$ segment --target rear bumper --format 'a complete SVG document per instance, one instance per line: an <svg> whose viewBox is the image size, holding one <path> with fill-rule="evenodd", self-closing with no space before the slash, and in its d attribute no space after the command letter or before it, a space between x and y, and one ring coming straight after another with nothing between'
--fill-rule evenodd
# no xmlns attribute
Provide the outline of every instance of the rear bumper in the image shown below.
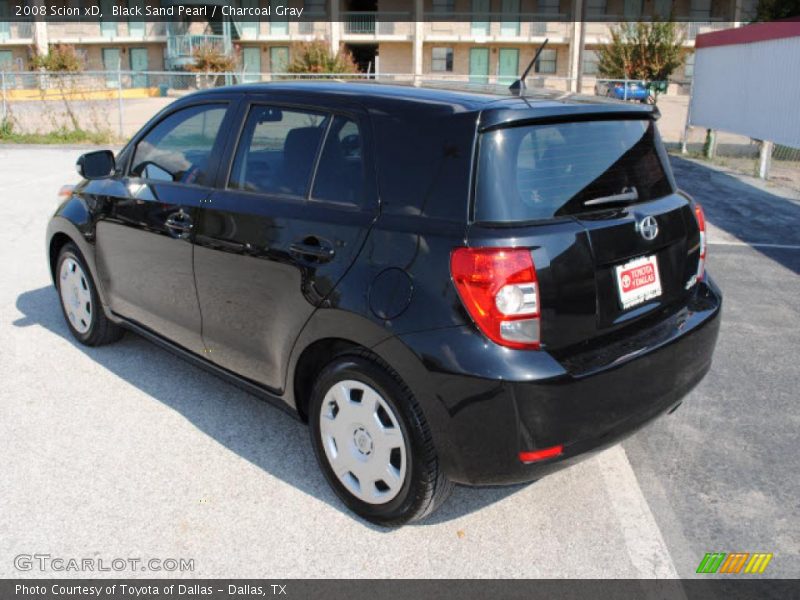
<svg viewBox="0 0 800 600"><path fill-rule="evenodd" d="M488 342L471 327L459 327L400 336L376 346L376 351L390 361L423 404L444 469L458 483L480 485L505 484L531 481L575 462L626 437L657 416L676 407L709 370L720 324L721 294L711 281L699 284L687 306L629 337L616 340L598 352L559 361L546 352L509 350ZM563 453L558 457L531 464L521 464L517 454L563 444Z"/></svg>

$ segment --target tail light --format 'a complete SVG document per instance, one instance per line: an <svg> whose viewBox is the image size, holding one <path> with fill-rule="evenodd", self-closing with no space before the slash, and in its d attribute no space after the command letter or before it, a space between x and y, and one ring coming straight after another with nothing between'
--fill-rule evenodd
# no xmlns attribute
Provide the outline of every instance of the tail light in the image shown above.
<svg viewBox="0 0 800 600"><path fill-rule="evenodd" d="M540 345L540 312L538 282L530 250L521 248L456 248L451 255L451 274L460 298L471 317L482 332L494 342L507 347L523 349L538 349Z"/></svg>
<svg viewBox="0 0 800 600"><path fill-rule="evenodd" d="M519 460L524 463L528 464L560 456L563 452L563 445L558 445L534 451L523 451L519 452Z"/></svg>
<svg viewBox="0 0 800 600"><path fill-rule="evenodd" d="M700 204L695 203L694 210L700 234L700 253L697 272L697 281L702 281L704 276L707 247L706 225L705 221L704 212Z"/></svg>

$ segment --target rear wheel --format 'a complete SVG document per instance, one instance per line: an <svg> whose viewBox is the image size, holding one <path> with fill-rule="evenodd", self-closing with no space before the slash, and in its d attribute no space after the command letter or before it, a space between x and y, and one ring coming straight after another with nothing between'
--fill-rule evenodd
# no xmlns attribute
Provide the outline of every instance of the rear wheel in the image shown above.
<svg viewBox="0 0 800 600"><path fill-rule="evenodd" d="M366 353L344 355L333 360L320 374L313 389L309 417L314 451L329 484L348 507L360 516L374 523L385 526L398 526L424 517L437 508L448 496L452 487L440 468L429 429L415 398L395 373L375 357Z"/></svg>
<svg viewBox="0 0 800 600"><path fill-rule="evenodd" d="M60 252L57 264L56 283L63 313L68 326L72 334L80 343L91 346L98 346L116 341L122 336L123 330L108 319L103 311L95 285L79 249L73 243L66 243Z"/></svg>

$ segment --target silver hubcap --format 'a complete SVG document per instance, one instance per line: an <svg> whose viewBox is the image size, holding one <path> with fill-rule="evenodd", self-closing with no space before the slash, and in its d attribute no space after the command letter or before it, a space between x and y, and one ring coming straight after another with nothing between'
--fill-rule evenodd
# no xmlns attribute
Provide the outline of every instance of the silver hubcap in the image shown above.
<svg viewBox="0 0 800 600"><path fill-rule="evenodd" d="M397 418L388 404L374 389L358 381L345 379L331 387L325 395L320 416L320 427L322 442L327 460L339 480L354 496L369 504L382 504L390 501L400 492L406 475L407 461L405 440Z"/></svg>
<svg viewBox="0 0 800 600"><path fill-rule="evenodd" d="M89 330L92 320L92 303L88 280L79 264L73 258L68 258L62 262L59 277L59 288L61 300L66 314L73 328L81 334L85 333Z"/></svg>

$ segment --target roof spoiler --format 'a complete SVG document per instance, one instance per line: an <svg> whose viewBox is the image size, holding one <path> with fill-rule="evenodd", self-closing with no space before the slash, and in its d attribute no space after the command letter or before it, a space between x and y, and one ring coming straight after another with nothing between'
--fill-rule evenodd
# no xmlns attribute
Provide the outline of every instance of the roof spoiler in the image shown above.
<svg viewBox="0 0 800 600"><path fill-rule="evenodd" d="M527 87L525 81L530 71L539 57L549 40L547 37L537 50L533 58L521 76L513 83L508 88L513 95L518 96L524 96Z"/></svg>

